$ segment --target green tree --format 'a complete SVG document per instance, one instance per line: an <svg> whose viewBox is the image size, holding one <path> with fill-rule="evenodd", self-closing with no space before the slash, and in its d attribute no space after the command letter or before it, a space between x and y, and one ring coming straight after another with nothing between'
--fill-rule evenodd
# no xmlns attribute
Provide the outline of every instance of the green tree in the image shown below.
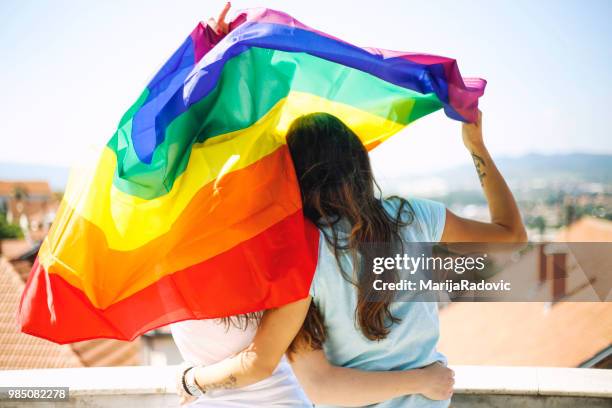
<svg viewBox="0 0 612 408"><path fill-rule="evenodd" d="M23 238L23 233L19 225L15 224L11 224L6 221L6 214L0 213L0 239L18 239Z"/></svg>
<svg viewBox="0 0 612 408"><path fill-rule="evenodd" d="M540 235L544 234L544 232L546 229L546 220L541 216L536 216L532 221L532 223L533 227L537 228Z"/></svg>

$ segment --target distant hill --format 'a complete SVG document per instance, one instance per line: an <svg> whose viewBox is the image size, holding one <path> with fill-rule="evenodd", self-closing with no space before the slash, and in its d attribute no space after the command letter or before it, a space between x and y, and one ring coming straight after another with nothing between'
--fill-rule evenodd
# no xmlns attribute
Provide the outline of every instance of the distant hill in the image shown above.
<svg viewBox="0 0 612 408"><path fill-rule="evenodd" d="M612 185L612 154L594 154L572 153L551 155L531 154L513 158L503 157L496 160L497 165L510 185L514 188L523 189L532 189L538 186L553 186L558 185L598 183ZM388 180L386 184L394 184L403 183L414 184L419 183L428 185L441 184L441 188L447 191L465 191L480 190L479 184L472 164L453 167L430 175L407 175L395 180ZM0 163L0 179L41 180L48 180L53 190L63 190L68 177L69 169L65 167L15 163Z"/></svg>
<svg viewBox="0 0 612 408"><path fill-rule="evenodd" d="M530 154L518 157L503 157L495 159L497 166L510 186L516 198L528 200L562 192L569 193L612 192L612 154L593 154L573 153L548 155L538 154ZM467 164L450 168L431 174L410 174L381 180L381 185L385 194L414 195L440 199L455 203L485 203L473 164Z"/></svg>
<svg viewBox="0 0 612 408"><path fill-rule="evenodd" d="M612 184L612 155L575 153L570 154L557 154L553 155L531 154L514 158L500 158L495 160L498 167L508 182L514 185L536 184L543 183L548 184L561 182L565 183L572 182ZM473 166L469 165L463 165L439 172L435 175L452 181L453 189L461 190L470 187L479 188Z"/></svg>
<svg viewBox="0 0 612 408"><path fill-rule="evenodd" d="M53 191L63 191L67 182L69 173L69 168L65 167L33 164L15 163L2 162L4 163L0 163L0 180L44 180L48 181Z"/></svg>

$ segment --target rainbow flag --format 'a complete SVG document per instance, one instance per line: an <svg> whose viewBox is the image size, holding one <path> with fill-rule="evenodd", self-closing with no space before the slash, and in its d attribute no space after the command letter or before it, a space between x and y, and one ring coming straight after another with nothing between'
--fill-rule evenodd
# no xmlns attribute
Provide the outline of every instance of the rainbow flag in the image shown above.
<svg viewBox="0 0 612 408"><path fill-rule="evenodd" d="M230 33L222 37L201 22L156 74L120 122L117 130L105 147L95 168L72 177L49 235L44 240L22 297L17 319L22 331L60 344L94 338L132 339L147 331L176 321L230 316L279 306L306 297L317 260L318 230L303 218L300 195L284 136L291 122L300 115L322 111L332 113L348 124L371 149L420 117L441 109L452 119L473 122L486 81L479 79L462 79L454 59L429 55L360 48L306 26L280 11L254 9L241 12L230 24Z"/></svg>

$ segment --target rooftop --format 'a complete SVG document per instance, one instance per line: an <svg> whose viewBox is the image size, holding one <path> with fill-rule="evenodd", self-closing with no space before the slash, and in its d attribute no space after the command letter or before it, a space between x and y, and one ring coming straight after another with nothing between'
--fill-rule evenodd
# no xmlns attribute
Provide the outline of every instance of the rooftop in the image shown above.
<svg viewBox="0 0 612 408"><path fill-rule="evenodd" d="M132 365L140 364L141 354L141 343L140 339L130 342L107 339L89 340L66 345L59 345L40 338L21 333L17 327L16 318L16 313L25 284L24 280L25 274L20 274L9 261L0 256L0 311L0 369L80 367Z"/></svg>
<svg viewBox="0 0 612 408"><path fill-rule="evenodd" d="M52 191L47 181L42 180L38 181L0 181L0 197L10 197L15 193L15 189L20 189L29 195L36 196L44 196L49 197L52 195Z"/></svg>
<svg viewBox="0 0 612 408"><path fill-rule="evenodd" d="M493 303L453 302L440 311L440 351L447 355L451 364L519 366L572 367L595 365L599 367L609 366L612 343L612 293L606 293L612 287L610 271L610 254L603 252L610 247L589 242L612 242L612 221L584 217L563 230L557 237L557 242L588 242L571 246L572 253L564 263L565 295L556 302L497 302ZM538 283L538 252L534 250L521 257L517 262L511 262L495 277L520 276L531 277L533 281L526 281L526 289L538 293L551 292L557 278ZM596 289L605 291L596 295L592 291ZM534 295L534 300L547 298ZM603 301L583 301L599 299Z"/></svg>
<svg viewBox="0 0 612 408"><path fill-rule="evenodd" d="M561 242L612 242L612 221L590 217L582 217L577 221L566 227L560 230L556 237L556 241Z"/></svg>
<svg viewBox="0 0 612 408"><path fill-rule="evenodd" d="M609 346L612 340L612 302L563 302L552 305L537 302L491 303L479 303L463 302L451 304L440 313L441 336L439 348L448 358L451 364L484 364L518 366L525 365L567 367L577 367Z"/></svg>

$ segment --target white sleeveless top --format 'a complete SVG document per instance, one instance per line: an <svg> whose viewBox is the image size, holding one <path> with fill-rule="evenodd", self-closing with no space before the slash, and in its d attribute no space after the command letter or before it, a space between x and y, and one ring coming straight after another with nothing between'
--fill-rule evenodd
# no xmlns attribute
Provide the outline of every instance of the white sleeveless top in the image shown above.
<svg viewBox="0 0 612 408"><path fill-rule="evenodd" d="M170 328L175 342L184 360L196 364L209 365L232 356L246 348L251 342L257 330L255 324L250 324L245 331L231 325L227 326L217 318L212 320L190 320L171 324ZM215 390L200 397L188 406L193 407L236 408L259 407L313 407L309 401L293 373L287 360L284 356L271 376L257 383L244 387L225 390Z"/></svg>

